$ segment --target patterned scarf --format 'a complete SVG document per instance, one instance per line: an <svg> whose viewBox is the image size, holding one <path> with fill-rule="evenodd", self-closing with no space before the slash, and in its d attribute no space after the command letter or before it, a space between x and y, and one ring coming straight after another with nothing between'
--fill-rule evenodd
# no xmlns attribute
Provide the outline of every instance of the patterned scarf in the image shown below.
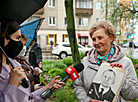
<svg viewBox="0 0 138 102"><path fill-rule="evenodd" d="M95 60L96 58L96 62L98 65L102 65L100 64L104 61L103 60L105 61L113 56L114 52L115 52L115 48L114 48L111 46L110 52L106 55L105 56L101 56L97 51L96 49L94 53Z"/></svg>

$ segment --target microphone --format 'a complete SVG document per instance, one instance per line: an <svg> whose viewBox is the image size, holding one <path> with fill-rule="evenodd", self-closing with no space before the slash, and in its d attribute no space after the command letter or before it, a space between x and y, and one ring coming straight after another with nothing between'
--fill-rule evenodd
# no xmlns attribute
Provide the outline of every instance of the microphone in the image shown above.
<svg viewBox="0 0 138 102"><path fill-rule="evenodd" d="M69 78L71 77L74 82L78 77L79 79L79 77L78 73L82 71L84 69L84 65L82 63L78 63L78 64L74 66L74 68L70 66L65 69L65 71L67 75L67 76L63 78L60 82L64 82ZM42 98L42 99L46 100L48 98L52 95L52 91L56 89L57 88L52 87L51 89L47 88L45 91L40 94L40 95ZM59 84L58 82L57 84Z"/></svg>

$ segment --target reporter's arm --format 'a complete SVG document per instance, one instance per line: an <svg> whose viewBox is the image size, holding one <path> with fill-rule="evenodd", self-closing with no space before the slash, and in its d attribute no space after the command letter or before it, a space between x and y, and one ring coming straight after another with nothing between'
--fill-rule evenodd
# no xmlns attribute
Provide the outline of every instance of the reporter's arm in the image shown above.
<svg viewBox="0 0 138 102"><path fill-rule="evenodd" d="M55 80L60 77L58 76L57 76L53 78L50 83L42 88L35 91L31 93L31 97L33 97L36 102L40 101L41 99L41 102L46 102L41 98L40 94L48 88L51 89L53 86L54 84L54 86L56 89L56 90L62 87L62 85L66 84L63 82L60 83L61 85L56 84L61 81L59 80Z"/></svg>
<svg viewBox="0 0 138 102"><path fill-rule="evenodd" d="M61 82L59 81L61 80L55 80L59 78L59 76L57 76L53 78L49 84L43 87L43 91L44 91L48 88L51 89L53 87L57 88L55 90L55 91L60 88L63 87L61 86L66 84L63 82ZM56 84L59 83L60 82L60 84L62 85Z"/></svg>

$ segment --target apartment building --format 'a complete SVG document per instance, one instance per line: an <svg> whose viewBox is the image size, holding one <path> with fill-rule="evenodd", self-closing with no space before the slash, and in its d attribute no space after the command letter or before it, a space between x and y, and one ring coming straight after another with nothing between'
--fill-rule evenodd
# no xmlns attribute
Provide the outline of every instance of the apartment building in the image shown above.
<svg viewBox="0 0 138 102"><path fill-rule="evenodd" d="M131 32L132 33L130 29L131 29L130 26L130 17L129 19L128 14L131 13L126 10L125 13L126 18L121 20L121 25L122 23L123 28L120 29L120 25L119 28L122 33L119 37L118 40L119 38L119 42L117 42L122 44L128 41L129 40L131 40L131 38L128 38L128 36ZM130 8L131 4L131 0L121 0L118 2L123 4L123 6L120 6L120 10L123 10L123 8L126 9L126 8ZM123 12L125 11L120 11Z"/></svg>
<svg viewBox="0 0 138 102"><path fill-rule="evenodd" d="M67 27L67 21L65 9L65 0L48 0L44 7L28 19L31 20L39 18L45 18L42 23L40 29L37 33L39 42L41 47L44 48L48 45L50 45L50 43L51 39L54 43L54 44L57 42L68 42L68 34L66 29ZM73 1L74 11L74 20L75 24L76 36L78 43L79 43L84 46L92 46L92 41L89 35L89 31L93 23L94 23L97 21L102 19L102 16L100 15L101 5L102 3L98 0L75 0Z"/></svg>

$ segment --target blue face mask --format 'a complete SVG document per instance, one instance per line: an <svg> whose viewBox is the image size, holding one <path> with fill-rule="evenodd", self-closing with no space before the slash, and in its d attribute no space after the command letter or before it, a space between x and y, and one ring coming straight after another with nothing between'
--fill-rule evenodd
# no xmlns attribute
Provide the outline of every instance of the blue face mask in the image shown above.
<svg viewBox="0 0 138 102"><path fill-rule="evenodd" d="M5 47L5 53L6 53L8 57L13 58L17 56L21 51L23 47L23 45L21 41L16 41L11 39L11 38L7 38L11 40L9 42Z"/></svg>

